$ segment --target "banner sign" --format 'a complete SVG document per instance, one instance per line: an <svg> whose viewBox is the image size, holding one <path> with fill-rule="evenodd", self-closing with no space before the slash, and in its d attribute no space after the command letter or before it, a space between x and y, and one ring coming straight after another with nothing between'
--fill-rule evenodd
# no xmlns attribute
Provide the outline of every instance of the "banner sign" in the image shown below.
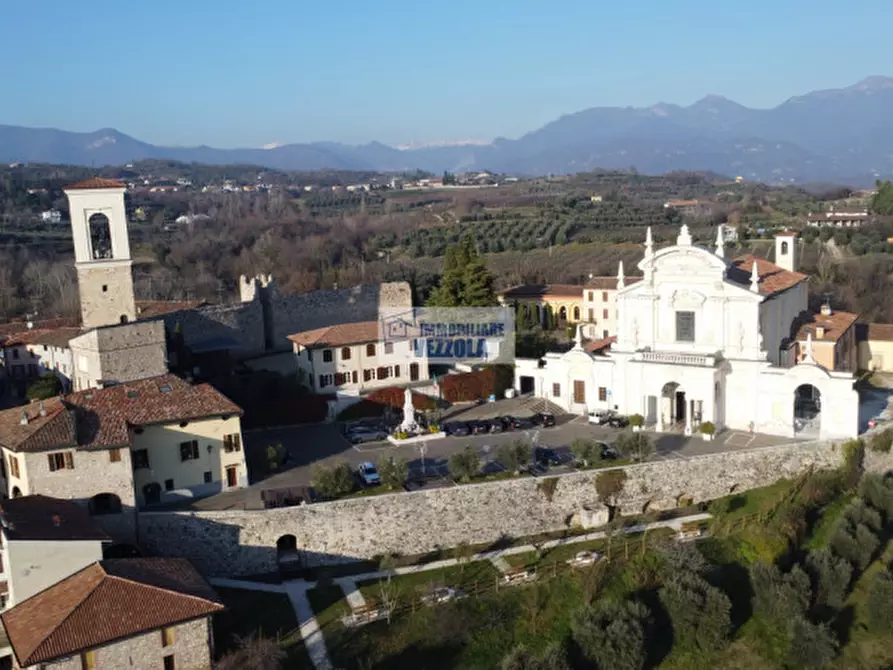
<svg viewBox="0 0 893 670"><path fill-rule="evenodd" d="M403 308L383 308L379 310L380 337L383 342L402 343L409 347L414 357L427 359L429 363L451 364L455 363L480 364L513 363L515 356L515 339L514 310L508 306L489 308L472 308L468 307L448 308L435 307Z"/></svg>

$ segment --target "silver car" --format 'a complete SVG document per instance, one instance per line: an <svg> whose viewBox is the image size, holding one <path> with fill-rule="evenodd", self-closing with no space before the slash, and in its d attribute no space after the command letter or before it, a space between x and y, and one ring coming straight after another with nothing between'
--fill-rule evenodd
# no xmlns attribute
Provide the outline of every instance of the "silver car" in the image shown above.
<svg viewBox="0 0 893 670"><path fill-rule="evenodd" d="M369 442L381 441L387 438L387 434L383 430L362 428L349 432L347 438L353 444L359 444Z"/></svg>

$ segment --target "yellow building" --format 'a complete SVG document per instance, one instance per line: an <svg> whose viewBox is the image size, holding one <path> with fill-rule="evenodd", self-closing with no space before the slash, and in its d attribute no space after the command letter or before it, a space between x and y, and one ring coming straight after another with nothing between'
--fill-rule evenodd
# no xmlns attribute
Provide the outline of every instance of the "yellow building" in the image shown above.
<svg viewBox="0 0 893 670"><path fill-rule="evenodd" d="M38 494L73 500L86 504L94 515L124 514L140 507L200 497L244 486L248 483L240 423L241 409L208 384L192 385L173 375L168 374L100 389L87 390L0 412L0 446L6 467L5 492L11 497Z"/></svg>
<svg viewBox="0 0 893 670"><path fill-rule="evenodd" d="M854 372L857 368L857 335L856 322L859 314L832 310L826 303L819 313L802 315L792 326L797 329L796 333L798 362L803 361L808 354L806 344L809 339L814 361L828 370L847 371Z"/></svg>
<svg viewBox="0 0 893 670"><path fill-rule="evenodd" d="M583 317L583 293L584 289L583 285L561 284L550 284L546 285L532 284L514 286L496 294L500 304L506 305L521 304L536 305L538 319L542 323L546 309L550 306L559 326L581 322Z"/></svg>
<svg viewBox="0 0 893 670"><path fill-rule="evenodd" d="M858 348L858 367L863 370L885 372L893 372L893 324L886 324L873 323L869 324L859 324L860 328Z"/></svg>

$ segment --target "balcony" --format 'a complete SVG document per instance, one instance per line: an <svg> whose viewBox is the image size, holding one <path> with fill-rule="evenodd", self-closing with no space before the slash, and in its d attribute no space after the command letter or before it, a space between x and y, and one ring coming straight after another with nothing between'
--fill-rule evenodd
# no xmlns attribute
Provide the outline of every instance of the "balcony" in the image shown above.
<svg viewBox="0 0 893 670"><path fill-rule="evenodd" d="M691 366L706 367L714 367L716 363L716 357L713 355L692 354L669 352L642 351L641 358L642 362Z"/></svg>

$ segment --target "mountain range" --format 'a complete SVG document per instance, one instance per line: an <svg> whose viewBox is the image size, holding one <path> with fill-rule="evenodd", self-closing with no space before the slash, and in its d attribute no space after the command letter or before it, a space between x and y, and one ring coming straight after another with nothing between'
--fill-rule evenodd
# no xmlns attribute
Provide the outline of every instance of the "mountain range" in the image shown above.
<svg viewBox="0 0 893 670"><path fill-rule="evenodd" d="M893 78L874 76L842 89L820 90L796 96L771 109L752 109L720 96L710 95L686 107L663 102L649 107L596 107L566 115L516 139L499 138L490 143L396 148L377 142L354 146L330 142L272 145L265 148L219 149L203 146L185 148L153 145L108 128L89 133L0 125L0 160L100 166L125 164L139 159L156 158L212 164L253 164L275 169L298 170L336 169L393 172L416 169L434 172L484 170L520 175L572 173L597 169L634 168L643 173L658 174L676 170L709 171L773 183L831 181L861 185L893 176Z"/></svg>

